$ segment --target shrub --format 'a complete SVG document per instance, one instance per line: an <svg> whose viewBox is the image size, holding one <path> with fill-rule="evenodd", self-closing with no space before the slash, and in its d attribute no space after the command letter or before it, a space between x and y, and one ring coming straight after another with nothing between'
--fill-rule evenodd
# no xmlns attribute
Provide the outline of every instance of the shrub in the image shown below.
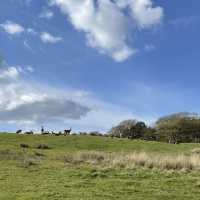
<svg viewBox="0 0 200 200"><path fill-rule="evenodd" d="M29 145L27 144L22 143L21 145L20 143L20 147L23 148L29 148Z"/></svg>
<svg viewBox="0 0 200 200"><path fill-rule="evenodd" d="M39 144L37 147L37 149L43 149L41 150L51 149L48 145L44 144Z"/></svg>
<svg viewBox="0 0 200 200"><path fill-rule="evenodd" d="M41 153L37 152L35 152L34 155L40 157L44 157L45 155Z"/></svg>

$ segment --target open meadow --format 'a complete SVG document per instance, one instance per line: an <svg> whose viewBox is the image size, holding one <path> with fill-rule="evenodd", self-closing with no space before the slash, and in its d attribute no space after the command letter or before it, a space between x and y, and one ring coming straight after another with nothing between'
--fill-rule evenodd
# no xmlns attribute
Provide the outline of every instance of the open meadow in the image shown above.
<svg viewBox="0 0 200 200"><path fill-rule="evenodd" d="M200 197L200 173L199 169L200 163L199 152L200 144L183 144L175 145L163 143L134 140L89 136L53 136L0 134L0 200L98 200L125 199L144 200L166 199L187 200L185 199L198 200Z"/></svg>

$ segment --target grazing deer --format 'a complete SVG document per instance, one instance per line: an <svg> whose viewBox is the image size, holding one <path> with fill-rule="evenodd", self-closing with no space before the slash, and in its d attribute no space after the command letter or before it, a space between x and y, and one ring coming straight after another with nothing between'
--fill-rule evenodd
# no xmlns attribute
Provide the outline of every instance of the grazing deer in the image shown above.
<svg viewBox="0 0 200 200"><path fill-rule="evenodd" d="M51 135L55 135L57 134L53 131L51 131Z"/></svg>
<svg viewBox="0 0 200 200"><path fill-rule="evenodd" d="M65 135L70 135L72 129L70 128L71 129L64 130L64 135L67 136Z"/></svg>
<svg viewBox="0 0 200 200"><path fill-rule="evenodd" d="M22 133L22 130L18 130L17 129L16 134L18 134Z"/></svg>
<svg viewBox="0 0 200 200"><path fill-rule="evenodd" d="M45 131L43 126L41 126L41 134L44 135L49 135L51 133L49 131Z"/></svg>
<svg viewBox="0 0 200 200"><path fill-rule="evenodd" d="M41 126L41 134L45 133L44 132L44 128L45 127Z"/></svg>

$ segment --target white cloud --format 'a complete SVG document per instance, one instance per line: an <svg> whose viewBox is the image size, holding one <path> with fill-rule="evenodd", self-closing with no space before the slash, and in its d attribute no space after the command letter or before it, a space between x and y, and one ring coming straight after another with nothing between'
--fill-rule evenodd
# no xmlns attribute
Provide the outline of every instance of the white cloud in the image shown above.
<svg viewBox="0 0 200 200"><path fill-rule="evenodd" d="M31 46L29 44L27 40L24 40L23 45L24 43L25 48L26 48L32 52L33 52L33 50Z"/></svg>
<svg viewBox="0 0 200 200"><path fill-rule="evenodd" d="M59 42L63 40L62 37L58 37L54 36L47 32L42 32L40 36L40 37L42 41L42 42L46 43L50 43L54 44Z"/></svg>
<svg viewBox="0 0 200 200"><path fill-rule="evenodd" d="M9 21L4 22L6 23L0 24L0 27L7 33L11 35L18 35L25 31L23 26L20 26L22 25Z"/></svg>
<svg viewBox="0 0 200 200"><path fill-rule="evenodd" d="M19 35L23 33L26 33L32 35L37 35L37 32L32 28L26 28L22 26L22 25L15 22L7 21L5 22L1 24L0 23L0 28L2 28L2 30L11 35Z"/></svg>
<svg viewBox="0 0 200 200"><path fill-rule="evenodd" d="M36 70L31 66L27 66L27 68L26 68L28 72L34 73L33 72Z"/></svg>
<svg viewBox="0 0 200 200"><path fill-rule="evenodd" d="M11 35L18 35L24 32L29 35L35 36L39 36L42 42L47 43L49 43L54 44L59 42L63 40L63 38L61 37L54 36L51 34L45 31L40 33L40 34L32 28L24 28L22 25L9 21L4 22L6 23L0 24L0 28L1 28L7 33ZM25 39L23 43L26 48L32 51L33 51L32 47L30 45L26 39Z"/></svg>
<svg viewBox="0 0 200 200"><path fill-rule="evenodd" d="M39 16L41 18L51 19L54 15L54 14L51 10L47 10L45 8Z"/></svg>
<svg viewBox="0 0 200 200"><path fill-rule="evenodd" d="M13 67L9 67L11 68L7 68L6 70L0 69L0 80L11 79L15 79L19 76L19 72L17 68Z"/></svg>
<svg viewBox="0 0 200 200"><path fill-rule="evenodd" d="M29 35L36 36L40 35L39 36L42 42L47 43L49 43L54 44L59 42L63 40L63 38L61 37L54 36L51 34L47 32L41 32L40 34L32 28L24 28L22 25L9 21L4 22L6 23L0 24L0 28L1 28L7 33L11 35L18 35L24 32ZM25 47L33 52L33 51L32 47L31 47L26 39L25 39L23 43Z"/></svg>
<svg viewBox="0 0 200 200"><path fill-rule="evenodd" d="M40 84L32 81L31 74L29 74L29 66L27 67L6 67L1 69L0 74L0 124L6 124L11 123L19 126L19 128L24 128L28 123L29 129L37 127L43 124L50 126L54 129L58 130L62 127L67 126L72 126L74 130L86 131L97 130L101 131L103 130L107 130L124 119L135 118L135 117L139 118L123 107L111 104L98 99L94 95L89 92L85 91L67 88L65 89L61 89ZM30 71L32 72L32 67Z"/></svg>
<svg viewBox="0 0 200 200"><path fill-rule="evenodd" d="M1 69L0 74L0 97L1 95L0 104L0 123L18 123L22 124L30 123L38 123L59 121L63 122L69 119L75 119L77 120L88 113L91 110L86 106L82 105L74 100L70 99L70 96L66 96L65 91L59 91L53 88L46 87L31 83L27 80L23 79L23 75L28 75L22 72L32 71L33 68L11 67Z"/></svg>
<svg viewBox="0 0 200 200"><path fill-rule="evenodd" d="M115 0L120 7L125 8L129 8L132 17L139 28L148 28L155 25L160 23L163 16L163 8L161 7L153 7L153 5L152 0Z"/></svg>
<svg viewBox="0 0 200 200"><path fill-rule="evenodd" d="M26 29L27 33L28 33L32 35L37 35L37 33L34 29L30 28L28 28Z"/></svg>
<svg viewBox="0 0 200 200"><path fill-rule="evenodd" d="M169 23L169 25L175 26L174 27L179 29L180 28L192 28L190 27L194 25L200 21L200 17L198 16L188 16L186 17L182 17L170 20Z"/></svg>
<svg viewBox="0 0 200 200"><path fill-rule="evenodd" d="M80 31L84 31L86 33L87 43L90 46L99 50L99 52L103 53L108 55L118 62L123 61L127 59L132 55L137 52L137 48L133 47L134 46L128 44L128 38L135 33L140 29L149 28L160 23L162 19L163 15L163 9L160 7L153 7L151 0L113 0L115 1L107 0L97 0L99 1L91 0L49 0L51 6L54 5L59 7L61 11L65 14L76 29ZM129 14L126 13L126 10L129 10Z"/></svg>

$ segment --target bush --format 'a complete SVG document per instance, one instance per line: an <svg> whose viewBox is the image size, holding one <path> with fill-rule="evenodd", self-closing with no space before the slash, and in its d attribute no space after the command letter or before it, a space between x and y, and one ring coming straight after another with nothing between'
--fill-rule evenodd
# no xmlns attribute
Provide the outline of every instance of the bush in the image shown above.
<svg viewBox="0 0 200 200"><path fill-rule="evenodd" d="M44 144L39 144L37 147L37 149L43 149L41 150L51 149L48 145Z"/></svg>
<svg viewBox="0 0 200 200"><path fill-rule="evenodd" d="M92 131L94 132L90 132L89 135L94 136L103 136L103 134L97 131Z"/></svg>
<svg viewBox="0 0 200 200"><path fill-rule="evenodd" d="M108 133L111 136L121 138L139 139L143 138L144 135L147 130L147 127L145 123L141 121L131 120L126 120L124 121L123 121L118 125L112 128Z"/></svg>
<svg viewBox="0 0 200 200"><path fill-rule="evenodd" d="M37 152L35 152L34 155L40 157L44 157L45 155L41 153Z"/></svg>
<svg viewBox="0 0 200 200"><path fill-rule="evenodd" d="M21 145L20 143L20 147L23 148L29 148L29 145L27 144L22 143Z"/></svg>

